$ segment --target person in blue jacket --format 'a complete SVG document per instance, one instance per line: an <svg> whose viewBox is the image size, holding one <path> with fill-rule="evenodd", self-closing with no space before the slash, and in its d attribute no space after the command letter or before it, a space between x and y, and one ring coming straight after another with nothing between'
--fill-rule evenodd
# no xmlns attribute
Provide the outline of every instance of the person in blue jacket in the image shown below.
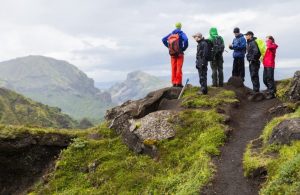
<svg viewBox="0 0 300 195"><path fill-rule="evenodd" d="M172 81L173 87L183 87L182 82L182 69L184 58L184 52L188 47L188 39L186 35L181 29L182 26L180 22L179 22L175 24L176 29L162 39L163 44L167 47L169 48L169 52L171 56L172 76ZM173 44L171 48L170 46L170 42L173 40L175 40L174 46ZM172 36L172 35L176 35L176 36ZM177 36L177 40L176 39Z"/></svg>
<svg viewBox="0 0 300 195"><path fill-rule="evenodd" d="M235 36L231 45L229 45L229 49L234 50L233 55L234 60L233 61L233 65L232 76L240 77L244 82L245 74L245 59L244 61L246 50L246 39L245 39L243 34L240 33L240 29L237 27L235 28L234 28L233 32Z"/></svg>

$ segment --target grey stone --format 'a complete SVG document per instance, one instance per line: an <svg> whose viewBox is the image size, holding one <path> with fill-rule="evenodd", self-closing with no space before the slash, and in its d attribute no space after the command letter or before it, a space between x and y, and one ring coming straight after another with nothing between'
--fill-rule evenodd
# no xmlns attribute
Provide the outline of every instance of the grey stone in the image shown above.
<svg viewBox="0 0 300 195"><path fill-rule="evenodd" d="M300 71L296 71L293 78L290 89L288 94L289 94L290 101L291 100L296 101L300 101Z"/></svg>
<svg viewBox="0 0 300 195"><path fill-rule="evenodd" d="M244 83L243 80L239 77L237 77L233 76L229 78L227 85L234 86L232 87L239 88L244 87Z"/></svg>
<svg viewBox="0 0 300 195"><path fill-rule="evenodd" d="M175 111L171 111L163 110L164 111L159 111L151 113L144 117L140 119L131 121L131 126L130 130L139 137L142 141L147 140L155 140L155 141L167 139L175 136L175 131L173 126L169 121L170 118L176 114L176 112Z"/></svg>
<svg viewBox="0 0 300 195"><path fill-rule="evenodd" d="M289 144L294 140L300 140L300 117L298 118L291 119L285 120L283 121L274 128L271 136L269 140L269 142L270 144L274 143L283 144Z"/></svg>

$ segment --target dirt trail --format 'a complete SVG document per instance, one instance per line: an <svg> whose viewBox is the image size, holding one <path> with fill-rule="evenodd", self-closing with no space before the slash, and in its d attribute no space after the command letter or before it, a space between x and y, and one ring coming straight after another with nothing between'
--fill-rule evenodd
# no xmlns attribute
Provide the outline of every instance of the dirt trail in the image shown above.
<svg viewBox="0 0 300 195"><path fill-rule="evenodd" d="M224 195L254 195L258 194L259 188L259 182L254 180L245 178L243 175L243 169L242 160L245 149L250 140L257 138L261 133L268 120L267 110L280 103L277 99L265 100L258 102L249 102L243 92L236 91L241 102L240 107L231 109L231 121L229 125L235 130L231 133L227 142L221 149L221 154L219 158L216 158L215 162L217 169L215 177L211 185L208 186L201 194L209 195L213 194Z"/></svg>

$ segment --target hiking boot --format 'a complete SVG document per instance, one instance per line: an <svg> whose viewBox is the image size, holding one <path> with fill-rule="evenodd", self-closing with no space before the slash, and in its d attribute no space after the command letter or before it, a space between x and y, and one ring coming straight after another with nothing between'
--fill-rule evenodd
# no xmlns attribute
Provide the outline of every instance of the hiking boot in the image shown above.
<svg viewBox="0 0 300 195"><path fill-rule="evenodd" d="M273 94L268 94L265 98L268 100L275 98L275 95Z"/></svg>
<svg viewBox="0 0 300 195"><path fill-rule="evenodd" d="M198 90L197 95L207 95L207 91L199 91Z"/></svg>

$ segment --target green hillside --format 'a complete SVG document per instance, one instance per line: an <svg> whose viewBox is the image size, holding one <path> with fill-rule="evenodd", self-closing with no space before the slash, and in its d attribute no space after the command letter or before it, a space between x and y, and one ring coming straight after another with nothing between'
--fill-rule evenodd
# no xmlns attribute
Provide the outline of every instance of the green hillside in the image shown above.
<svg viewBox="0 0 300 195"><path fill-rule="evenodd" d="M35 126L42 127L65 128L74 128L77 126L77 122L65 114L63 114L59 108L51 107L36 102L32 100L14 92L4 88L0 88L0 124L17 125Z"/></svg>
<svg viewBox="0 0 300 195"><path fill-rule="evenodd" d="M50 106L58 107L62 109L62 112L66 113L76 119L88 118L98 122L102 119L107 108L111 106L111 98L109 93L103 92L94 87L94 81L76 67L68 62L51 58L40 56L28 56L0 63L0 86L13 90L34 100Z"/></svg>

